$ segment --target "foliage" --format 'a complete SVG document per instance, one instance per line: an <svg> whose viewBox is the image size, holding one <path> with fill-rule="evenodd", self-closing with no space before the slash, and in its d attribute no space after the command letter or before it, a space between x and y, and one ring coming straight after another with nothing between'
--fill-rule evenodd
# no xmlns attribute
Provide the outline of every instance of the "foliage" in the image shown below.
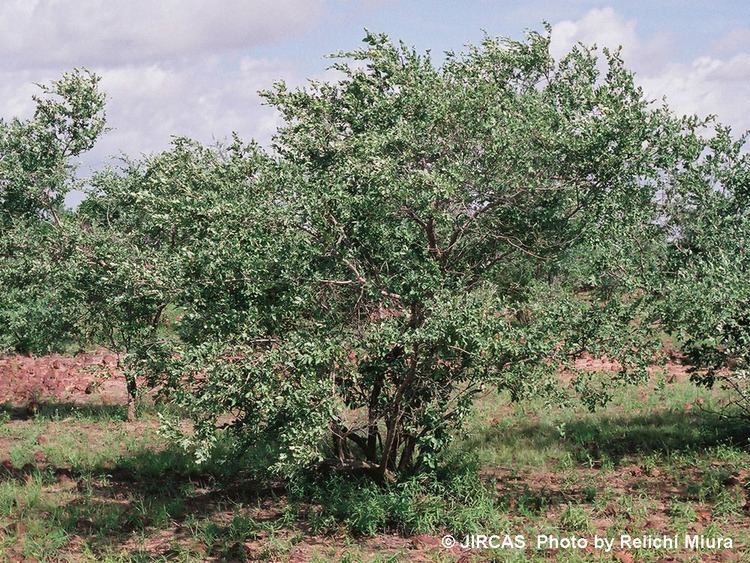
<svg viewBox="0 0 750 563"><path fill-rule="evenodd" d="M104 129L104 96L98 89L99 77L83 70L74 70L42 90L42 94L34 97L36 107L33 116L26 120L0 121L0 286L4 287L0 299L0 350L43 351L59 347L75 332L76 320L80 312L77 300L71 298L75 288L68 269L57 266L66 261L73 249L66 235L70 215L64 208L64 197L76 184L72 159L91 148Z"/></svg>
<svg viewBox="0 0 750 563"><path fill-rule="evenodd" d="M747 135L734 140L728 127L715 126L712 134L701 134L700 129L711 123L690 121L677 157L678 162L664 199L665 228L673 235L669 251L663 258L659 274L667 282L663 290L662 313L664 324L680 343L688 363L694 367L694 379L709 386L719 381L733 389L735 400L730 402L750 418L750 387L748 378L750 357L750 318L747 313L750 302L750 286L747 281L750 262L748 251L750 243L750 189L750 160L745 143Z"/></svg>
<svg viewBox="0 0 750 563"><path fill-rule="evenodd" d="M549 402L568 401L558 388L558 370L583 351L618 361L622 369L613 377L593 377L578 372L572 386L591 409L607 402L614 382L644 378L662 329L678 337L691 361L710 384L728 366L740 397L748 357L746 261L748 156L726 128L706 136L706 120L676 118L667 107L649 103L616 52L578 46L557 62L549 54L549 29L520 41L488 38L462 53L448 53L442 64L382 35L367 34L363 49L337 55L338 79L291 91L283 82L263 94L284 118L270 152L235 138L226 146L207 147L179 138L168 151L98 173L88 187L88 197L75 213L62 208L65 194L75 185L70 159L90 148L105 126L96 76L77 70L43 91L33 119L0 124L1 279L8 289L0 298L1 348L40 351L70 339L104 343L121 356L131 398L137 394L136 377L142 375L194 419L194 433L184 436L174 424L176 440L207 460L225 426L245 445L267 455L273 472L290 478L313 466L337 467L389 482L433 469L481 393L491 388L507 390L514 400L541 395Z"/></svg>
<svg viewBox="0 0 750 563"><path fill-rule="evenodd" d="M106 170L95 175L87 198L81 205L77 215L85 241L85 248L97 260L77 270L76 286L82 289L79 300L84 303L85 321L89 339L103 341L108 347L121 353L131 395L136 393L135 376L162 373L158 366L147 372L139 361L149 354L167 347L177 335L187 342L199 343L206 335L223 336L220 323L231 323L234 311L242 312L246 298L219 294L211 289L224 283L222 278L238 270L234 264L241 263L243 244L253 245L252 233L233 230L244 220L244 206L253 204L244 194L261 157L254 145L244 146L238 141L221 151L205 148L184 139L177 139L172 150L136 163L127 162L121 170ZM196 251L205 239L231 241L232 246L224 248L224 263L217 254L202 254ZM203 313L198 325L190 311L194 307ZM82 264L88 259L85 252L76 256Z"/></svg>
<svg viewBox="0 0 750 563"><path fill-rule="evenodd" d="M549 36L530 33L526 42L490 39L460 55L450 54L441 66L384 36L368 34L365 49L341 55L340 80L290 92L283 83L265 95L287 121L275 138L275 158L266 160L235 194L236 199L210 202L201 214L217 218L191 245L178 269L186 287L175 303L184 314L180 341L166 346L154 345L146 356L171 382L170 396L193 414L199 456L208 454L219 416L230 416L230 427L250 445L267 444L276 450L274 470L287 476L321 461L386 480L432 468L477 397L488 385L510 390L516 399L551 389L558 366L585 349L620 360L624 377L641 374L652 349L642 345L652 331L632 284L594 269L588 254L608 255L615 227L633 240L643 232L634 226L654 221L653 195L661 180L662 150L674 118L665 109L651 109L617 54L605 52L603 74L597 53L579 46L557 63L548 56ZM580 377L580 391L592 406L606 401L607 386L592 386ZM238 180L226 177L227 155L206 173L227 187Z"/></svg>

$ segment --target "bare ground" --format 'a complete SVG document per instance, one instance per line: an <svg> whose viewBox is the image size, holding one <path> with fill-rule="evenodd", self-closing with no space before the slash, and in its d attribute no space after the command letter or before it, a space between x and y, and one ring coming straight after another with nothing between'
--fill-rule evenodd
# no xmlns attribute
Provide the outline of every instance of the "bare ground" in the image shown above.
<svg viewBox="0 0 750 563"><path fill-rule="evenodd" d="M44 495L69 497L71 506L80 501L80 490L87 488L87 502L128 514L139 510L133 501L133 491L148 495L148 489L156 484L135 480L127 470L108 468L107 478L100 480L74 473L71 466L48 460L49 447L73 434L93 448L108 434L107 427L71 417L46 423L32 445L32 461L18 467L11 461L13 450L19 443L18 436L28 436L34 423L28 408L43 404L59 405L116 406L126 404L125 381L116 371L117 358L103 349L71 356L54 355L39 358L16 356L0 358L0 404L10 405L10 412L22 413L5 424L9 430L0 437L0 485L4 480L29 481L35 471L48 470L55 478L44 487ZM220 555L208 553L191 531L189 517L209 519L221 528L241 512L260 522L275 520L283 511L284 493L253 490L252 482L217 489L193 476L166 475L161 478L186 481L196 493L184 505L181 516L170 518L166 525L152 526L146 520L141 534L121 528L111 540L119 551L151 557L174 558L176 547L203 555L204 560L239 560L334 561L353 556L362 560L383 560L389 557L404 561L483 560L488 554L458 549L446 550L440 545L440 535L418 535L411 537L387 534L353 540L345 535L316 535L300 522L274 534L260 531L250 540L238 540ZM686 468L670 471L636 461L610 468L575 466L559 471L485 467L483 477L495 481L498 497L506 499L508 513L532 529L541 517L547 522L559 522L570 505L592 508L594 501L586 498L591 487L614 494L595 515L583 535L606 534L617 521L637 521L637 526L660 534L673 535L675 503L688 503L695 518L686 524L686 532L699 533L717 520L715 506L699 497L690 485L705 480L707 468ZM720 519L722 532L739 536L746 533L750 523L749 468L730 471L724 483L727 491L745 500L740 510ZM71 561L88 560L83 553L93 543L108 543L86 518L80 519L56 558ZM747 553L742 545L732 550L721 550L699 554L682 552L664 555L659 561L744 561ZM27 534L23 523L0 520L0 540L10 533L19 541L0 556L0 560L24 561L24 538ZM132 422L112 422L125 437L138 437L157 428L155 419ZM577 361L576 368L597 371L616 371L618 364L585 356ZM688 377L686 367L674 361L667 364L667 385L684 384ZM640 514L623 506L624 498L647 498L647 510ZM638 561L635 554L617 550L610 559L588 552L593 558L625 562ZM518 498L537 500L540 513L528 516ZM543 555L552 560L568 555L554 550ZM688 403L683 408L688 413L696 406ZM121 454L128 455L128 448L123 444Z"/></svg>

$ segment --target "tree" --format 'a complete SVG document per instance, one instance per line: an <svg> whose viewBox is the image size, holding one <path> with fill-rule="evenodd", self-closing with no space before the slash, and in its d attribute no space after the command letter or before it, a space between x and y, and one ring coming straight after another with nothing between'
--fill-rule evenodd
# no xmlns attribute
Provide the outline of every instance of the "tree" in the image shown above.
<svg viewBox="0 0 750 563"><path fill-rule="evenodd" d="M638 346L651 333L647 318L639 318L641 300L631 283L592 268L587 252L612 253L612 245L604 243L616 228L632 239L655 219L653 201L662 180L663 155L674 120L665 108L652 109L617 54L578 47L557 63L549 55L549 36L531 32L525 42L489 39L461 54L448 54L442 65L381 35L367 34L364 49L340 55L338 82L312 82L307 89L291 91L281 82L264 96L286 119L275 139L273 158L252 157L258 165L239 177L230 174L232 157L218 155L206 171L225 198L192 200L199 190L174 196L178 207L193 210L207 227L182 250L177 269L184 288L174 303L184 313L180 341L156 341L143 356L162 377L171 397L193 414L196 432L190 441L202 456L215 440L218 417L229 415L229 426L247 445L268 448L275 470L286 475L322 461L387 480L433 466L478 394L489 385L510 390L514 399L540 392L553 384L557 367L584 349L607 354L623 363L623 374L642 373L652 349ZM606 390L580 384L592 404L603 400ZM573 257L588 267L572 268Z"/></svg>
<svg viewBox="0 0 750 563"><path fill-rule="evenodd" d="M62 346L77 336L78 301L72 298L74 291L66 269L57 267L71 252L69 220L71 215L64 207L65 196L76 184L73 159L91 148L104 129L104 96L98 89L99 77L84 70L74 70L48 86L42 86L42 94L34 97L37 106L31 119L0 121L0 286L4 287L0 299L0 350L45 351Z"/></svg>
<svg viewBox="0 0 750 563"><path fill-rule="evenodd" d="M258 154L253 146L246 147L237 142L223 150L206 148L185 139L176 139L171 150L137 162L127 162L121 170L110 169L97 174L77 214L80 237L79 251L65 266L75 277L74 287L80 288L78 300L84 313L81 323L86 329L88 339L102 342L118 355L118 365L125 375L129 398L129 419L132 415L138 393L137 375L147 376L149 386L156 385L163 370L153 366L150 373L140 361L156 350L165 349L177 337L196 342L210 332L206 317L209 308L220 309L223 315L232 315L233 301L216 301L208 288L222 282L215 279L204 281L194 260L195 250L207 238L239 242L238 233L223 232L220 227L231 219L226 212L242 204L242 191L257 165ZM192 317L181 313L199 298L203 316L199 328L191 325ZM213 276L221 272L209 257L207 265ZM176 329L169 314L171 310L181 316Z"/></svg>
<svg viewBox="0 0 750 563"><path fill-rule="evenodd" d="M750 266L750 198L750 158L746 146L747 134L735 139L729 128L704 120L691 118L684 121L681 134L682 140L674 154L675 167L663 197L664 230L670 235L670 243L658 264L658 274L665 283L657 303L664 325L680 344L697 382L710 386L718 382L732 389L732 411L750 419L750 385L747 378L750 361L750 319L748 312L750 293L747 277Z"/></svg>

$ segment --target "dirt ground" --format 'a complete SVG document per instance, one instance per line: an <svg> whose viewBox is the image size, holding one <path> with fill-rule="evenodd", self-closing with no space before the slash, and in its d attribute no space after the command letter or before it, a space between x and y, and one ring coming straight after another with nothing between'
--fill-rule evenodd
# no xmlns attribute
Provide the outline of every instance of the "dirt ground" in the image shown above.
<svg viewBox="0 0 750 563"><path fill-rule="evenodd" d="M127 402L125 379L117 371L117 357L103 348L90 352L84 352L71 356L55 354L41 357L18 355L0 357L0 403L20 407L32 402L41 403L76 404L101 404L106 405L123 404Z"/></svg>
<svg viewBox="0 0 750 563"><path fill-rule="evenodd" d="M150 483L118 467L81 476L75 465L97 467L98 460L83 463L80 458L108 448L110 459L123 459L137 451L135 441L156 434L156 417L133 422L115 421L103 422L72 418L38 421L28 409L41 405L121 406L127 402L124 378L116 371L117 357L103 349L71 356L52 355L39 358L15 356L0 358L0 401L22 415L12 417L0 439L0 484L11 479L20 487L34 488L34 472L46 471L54 477L41 488L52 504L66 498L65 517L83 509L110 512L123 522L139 522L143 530L137 534L126 527L103 533L93 515L81 512L68 527L54 557L28 557L32 523L46 521L52 509L39 510L27 522L0 517L0 561L64 560L87 561L98 559L96 549L113 549L112 553L137 553L141 560L178 559L175 549L197 554L195 560L335 561L339 560L458 561L485 560L488 556L506 560L502 554L442 548L440 535L421 534L410 537L382 533L370 538L322 535L306 530L304 523L271 532L259 531L250 539L233 543L220 556L206 550L208 532L194 532L201 525L228 526L241 507L256 522L272 521L283 512L284 496L257 497L242 487L221 490L188 478L181 486L190 487L193 496L183 498L179 511L191 516L171 517L157 526L158 512L150 513L139 507L164 476L156 474ZM674 457L668 444L660 450L659 463L639 454L606 469L597 464L602 452L616 451L618 446L570 438L560 441L577 454L591 452L591 464L574 463L559 470L542 467L487 464L482 476L496 483L498 498L507 499L507 511L526 532L542 526L558 525L575 516L579 506L588 515L586 535L609 532L620 523L671 535L676 522L684 522L685 532L696 533L718 524L726 534L745 535L750 524L749 469L709 455L697 458L703 465L693 467L682 452ZM668 554L653 561L746 561L744 549ZM675 360L666 365L666 385L689 387L687 368ZM576 368L595 371L616 371L616 363L584 356L576 362ZM607 559L588 550L578 554L586 560L639 561L638 554L618 549ZM655 417L677 410L688 426L696 421L692 413L695 402L654 409ZM508 406L494 411L483 439L488 441L512 412ZM715 500L692 486L716 474L719 482ZM576 554L553 550L543 556L545 560L579 561ZM540 416L533 415L511 430L519 435ZM736 502L720 518L719 502ZM628 407L619 406L610 411L626 417ZM636 402L646 399L649 391L640 390ZM105 536L119 533L113 547ZM597 499L587 499L593 489ZM694 446L687 442L685 453Z"/></svg>
<svg viewBox="0 0 750 563"><path fill-rule="evenodd" d="M54 354L39 357L20 355L0 356L0 404L22 407L30 403L42 403L80 405L122 405L127 403L125 378L117 371L117 356L105 349L101 348L92 351L79 353L73 356ZM594 358L585 354L575 361L575 369L594 371L617 371L620 367L618 363L604 359ZM669 361L664 368L652 368L666 371L668 381L686 381L688 377L687 367L676 361Z"/></svg>

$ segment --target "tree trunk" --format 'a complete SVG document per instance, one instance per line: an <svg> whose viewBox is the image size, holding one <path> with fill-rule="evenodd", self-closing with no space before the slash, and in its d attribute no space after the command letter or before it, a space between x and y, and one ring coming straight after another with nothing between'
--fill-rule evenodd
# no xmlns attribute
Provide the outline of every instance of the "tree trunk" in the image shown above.
<svg viewBox="0 0 750 563"><path fill-rule="evenodd" d="M388 473L392 471L395 466L394 460L398 446L399 428L401 420L401 413L400 409L396 409L394 415L388 420L386 438L382 447L381 458L379 468L381 478L385 480Z"/></svg>
<svg viewBox="0 0 750 563"><path fill-rule="evenodd" d="M409 434L405 440L405 445L403 450L401 456L398 467L398 471L400 472L404 471L410 467L412 463L412 458L415 450L416 444L416 436Z"/></svg>
<svg viewBox="0 0 750 563"><path fill-rule="evenodd" d="M376 462L377 452L377 440L379 436L377 425L378 417L376 412L379 398L382 388L384 378L384 374L380 373L373 386L368 407L368 429L366 453L367 459L372 462Z"/></svg>
<svg viewBox="0 0 750 563"><path fill-rule="evenodd" d="M403 412L402 400L407 391L413 383L416 377L418 365L419 344L414 343L408 372L393 397L390 415L387 421L387 429L386 438L383 445L380 466L380 470L383 475L390 469L395 466L395 456L394 449L398 449L398 440Z"/></svg>
<svg viewBox="0 0 750 563"><path fill-rule="evenodd" d="M138 390L135 376L126 370L125 377L128 396L127 411L127 420L131 421L135 420L135 413Z"/></svg>
<svg viewBox="0 0 750 563"><path fill-rule="evenodd" d="M350 457L346 441L347 433L346 429L341 426L338 422L335 421L331 423L331 429L334 454L338 459L340 464L344 465L345 461Z"/></svg>

